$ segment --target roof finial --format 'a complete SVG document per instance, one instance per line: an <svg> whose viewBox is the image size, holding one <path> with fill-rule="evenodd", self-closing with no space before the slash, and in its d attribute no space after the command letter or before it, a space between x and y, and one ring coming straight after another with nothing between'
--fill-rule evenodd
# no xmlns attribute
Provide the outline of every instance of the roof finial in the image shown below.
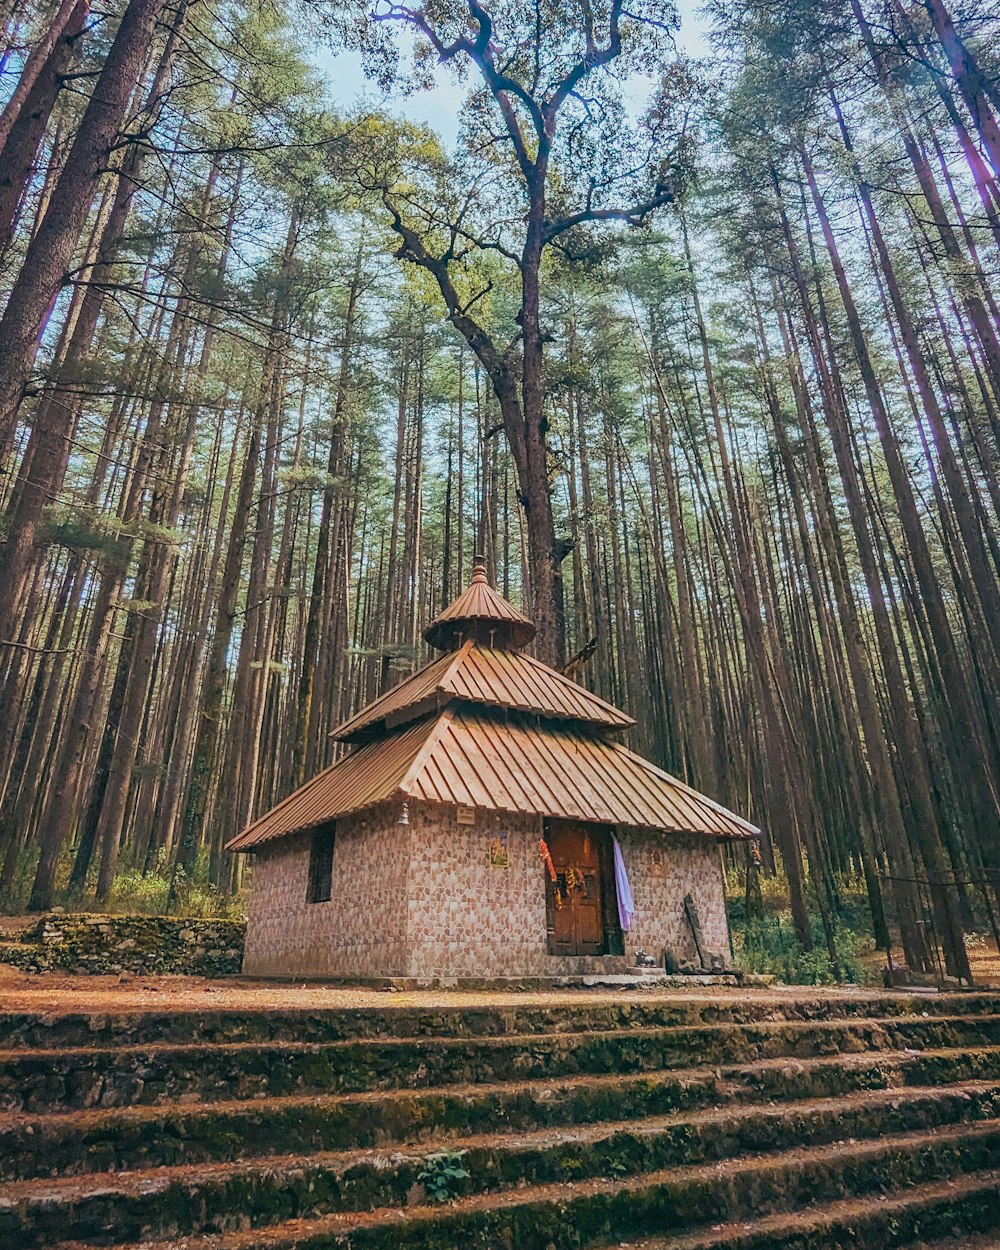
<svg viewBox="0 0 1000 1250"><path fill-rule="evenodd" d="M488 580L485 557L481 554L474 554L473 570L471 580L473 583L488 584Z"/></svg>

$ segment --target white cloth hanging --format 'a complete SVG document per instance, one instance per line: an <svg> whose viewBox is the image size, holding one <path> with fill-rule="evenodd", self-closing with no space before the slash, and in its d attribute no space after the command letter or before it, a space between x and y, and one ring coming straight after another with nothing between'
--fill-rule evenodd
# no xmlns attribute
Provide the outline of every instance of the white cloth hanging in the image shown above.
<svg viewBox="0 0 1000 1250"><path fill-rule="evenodd" d="M617 898L618 911L621 929L626 932L630 929L635 910L633 897L624 862L620 845L616 837L612 835L614 861L614 870Z"/></svg>

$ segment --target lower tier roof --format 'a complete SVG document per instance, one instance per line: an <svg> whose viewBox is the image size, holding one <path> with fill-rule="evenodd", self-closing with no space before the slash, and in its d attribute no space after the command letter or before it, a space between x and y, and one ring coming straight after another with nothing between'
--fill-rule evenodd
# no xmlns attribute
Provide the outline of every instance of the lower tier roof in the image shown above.
<svg viewBox="0 0 1000 1250"><path fill-rule="evenodd" d="M322 772L228 842L230 851L252 850L269 841L390 800L411 799L621 826L701 834L724 839L746 839L760 832L754 826L617 743L573 726L556 727L533 718L494 715L459 705L454 705L385 739L361 747Z"/></svg>

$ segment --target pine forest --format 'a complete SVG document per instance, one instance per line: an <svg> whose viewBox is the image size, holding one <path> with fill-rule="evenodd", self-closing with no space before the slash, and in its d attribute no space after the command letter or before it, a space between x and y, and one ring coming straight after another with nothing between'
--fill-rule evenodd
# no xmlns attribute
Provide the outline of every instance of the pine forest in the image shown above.
<svg viewBox="0 0 1000 1250"><path fill-rule="evenodd" d="M863 947L923 972L970 978L970 948L1000 945L1000 7L985 0L705 0L703 6L648 0L117 0L0 0L0 906L9 912L74 907L238 912L250 869L223 844L338 755L334 726L430 658L423 626L466 586L479 553L495 586L539 624L533 652L636 718L627 745L761 826L761 841L725 852L734 930L743 943L782 944L800 975L849 977ZM455 102L446 126L422 120L428 90Z"/></svg>

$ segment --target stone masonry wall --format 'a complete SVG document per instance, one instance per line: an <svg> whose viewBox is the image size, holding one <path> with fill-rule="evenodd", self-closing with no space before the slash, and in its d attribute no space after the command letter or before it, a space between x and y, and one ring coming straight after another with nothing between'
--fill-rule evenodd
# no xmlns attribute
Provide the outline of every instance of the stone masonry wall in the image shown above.
<svg viewBox="0 0 1000 1250"><path fill-rule="evenodd" d="M546 950L545 882L538 850L542 822L539 817L476 811L474 825L458 824L454 807L411 804L412 848L410 870L407 938L409 975L420 978L442 976L491 977L543 975ZM507 868L490 867L489 840L497 831L506 833Z"/></svg>
<svg viewBox="0 0 1000 1250"><path fill-rule="evenodd" d="M653 835L642 831L625 829L618 834L636 908L632 929L625 937L626 951L631 955L637 947L660 959L664 946L669 946L681 959L696 960L696 948L683 910L684 896L690 892L697 908L707 951L724 955L727 966L730 962L728 931L719 845L707 838L683 834Z"/></svg>
<svg viewBox="0 0 1000 1250"><path fill-rule="evenodd" d="M636 906L633 928L625 937L626 959L551 957L547 951L544 869L537 850L543 822L537 817L476 811L473 825L460 823L453 807L409 803L409 825L399 825L399 806L338 821L330 903L306 903L310 834L284 839L256 853L244 971L252 975L463 977L480 978L563 975L629 965L638 946L659 959L665 944L684 958L694 958L694 946L683 912L683 898L690 892L697 905L708 950L729 953L720 857L717 845L703 838L622 830L620 840ZM498 832L506 833L506 868L490 865L490 838Z"/></svg>
<svg viewBox="0 0 1000 1250"><path fill-rule="evenodd" d="M409 975L416 977L454 976L481 977L563 975L600 968L602 960L549 956L547 949L544 870L537 850L542 827L541 818L477 812L475 826L458 825L453 809L426 805L411 817L413 845L410 874L407 944ZM658 959L667 944L684 958L695 959L694 943L682 909L685 895L691 893L698 909L707 949L728 956L728 935L719 847L707 839L684 835L656 835L637 830L622 830L619 838L636 908L632 931L625 935L626 962L630 965L639 946ZM506 869L489 868L488 845L492 830L506 830L509 865Z"/></svg>
<svg viewBox="0 0 1000 1250"><path fill-rule="evenodd" d="M395 976L405 975L406 884L409 861L409 829L398 824L398 811L377 810L342 818L337 824L333 861L332 896L327 903L306 902L311 833L307 832L266 844L255 854L243 972L248 975Z"/></svg>
<svg viewBox="0 0 1000 1250"><path fill-rule="evenodd" d="M47 914L17 936L17 940L0 944L0 961L30 972L57 970L72 973L107 974L111 973L178 974L214 977L239 973L243 949L245 925L242 921L220 918L214 919L135 915L69 914L59 912Z"/></svg>

